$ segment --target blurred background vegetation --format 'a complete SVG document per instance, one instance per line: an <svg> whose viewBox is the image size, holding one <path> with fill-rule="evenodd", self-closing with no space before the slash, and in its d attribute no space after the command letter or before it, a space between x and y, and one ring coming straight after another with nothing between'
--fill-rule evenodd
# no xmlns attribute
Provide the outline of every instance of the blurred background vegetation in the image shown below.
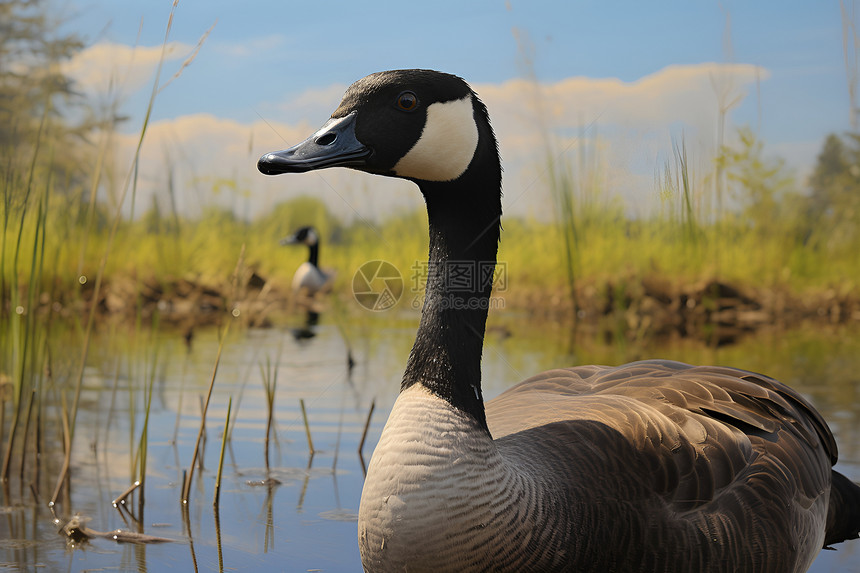
<svg viewBox="0 0 860 573"><path fill-rule="evenodd" d="M111 140L124 118L117 116L118 101L90 101L61 73L59 63L83 48L80 38L60 34L40 2L4 0L0 5L0 171L2 231L0 241L0 317L25 314L37 309L85 309L95 279L104 280L105 290L119 281L167 285L181 279L222 291L234 282L239 259L246 275L251 273L284 293L293 271L306 255L301 249L279 247L278 239L307 223L317 226L323 239L321 264L339 270L335 293L349 298L352 273L364 260L388 259L406 275L426 249L423 212L405 212L381 221L341 221L312 196L283 203L251 221L212 203L191 219L175 208L180 183L170 183L148 209L131 217L123 214L122 203L135 192L136 168L118 164L111 152ZM822 143L815 170L809 178L800 178L769 152L751 127L740 127L734 143L697 170L690 165L685 140L675 141L673 159L655 167L654 187L661 206L650 215L632 216L621 199L607 194L598 169L599 150L584 148L572 159L548 149L544 179L557 203L555 221L506 218L500 260L506 261L510 284L505 295L513 305L555 300L560 308L578 309L588 297L582 289L600 291L653 278L675 285L693 285L715 280L755 291L776 289L800 298L827 292L860 299L860 132L833 133ZM238 187L237 181L222 179L212 182L213 194L224 187Z"/></svg>

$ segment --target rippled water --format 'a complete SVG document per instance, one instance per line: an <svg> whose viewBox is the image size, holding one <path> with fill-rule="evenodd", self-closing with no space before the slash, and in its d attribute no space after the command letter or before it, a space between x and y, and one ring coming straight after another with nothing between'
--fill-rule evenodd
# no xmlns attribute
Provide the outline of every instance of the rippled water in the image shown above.
<svg viewBox="0 0 860 573"><path fill-rule="evenodd" d="M356 538L356 518L363 479L363 465L369 458L394 400L416 325L416 314L370 313L337 325L331 316L324 316L314 338L297 341L288 328L233 332L226 341L208 413L201 469L195 475L187 510L179 503L183 471L188 470L200 422L201 403L209 384L218 347L217 332L199 332L188 351L178 335L162 335L157 343L130 343L117 333L101 338L91 354L76 427L71 484L56 511L60 518L79 513L93 530L136 529L175 541L162 544L121 544L100 537L73 548L61 534L46 504L59 463L57 433L46 432L46 450L35 487L15 480L4 490L0 510L0 567L20 570L249 571L360 571ZM840 470L860 482L860 330L811 328L762 334L717 350L687 341L637 344L627 342L607 344L596 337L578 337L574 342L562 328L551 324L532 324L525 315L507 313L492 317L484 355L484 388L488 399L531 374L550 367L586 363L618 363L650 356L733 365L767 373L807 393L829 421L840 445ZM147 476L142 507L139 494L129 497L130 512L116 510L110 502L132 483L132 455L140 439L147 385L151 379L153 391L148 430ZM860 571L860 541L822 553L811 571ZM274 428L267 470L264 452L267 410L263 378L277 373ZM230 397L234 424L225 454L219 511L213 510L213 496L223 429ZM362 460L357 450L372 401L375 405ZM315 455L310 456L299 400L305 403ZM346 365L348 344L357 363L351 373ZM60 414L49 408L54 420L45 427L55 427Z"/></svg>

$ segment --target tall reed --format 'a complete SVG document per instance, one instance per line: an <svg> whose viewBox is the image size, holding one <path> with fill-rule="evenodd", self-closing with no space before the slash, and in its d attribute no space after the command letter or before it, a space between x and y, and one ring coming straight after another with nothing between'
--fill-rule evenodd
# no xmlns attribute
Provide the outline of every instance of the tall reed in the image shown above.
<svg viewBox="0 0 860 573"><path fill-rule="evenodd" d="M12 382L12 418L0 473L0 480L7 481L10 475L12 458L22 410L24 396L31 393L35 388L40 358L37 352L37 341L43 334L38 328L36 306L42 273L41 264L43 258L50 185L50 177L42 193L36 197L36 211L35 216L28 213L34 191L36 171L50 112L50 106L46 105L37 133L23 195L20 199L20 206L15 214L19 217L19 221L13 255L9 289L10 309L6 328L2 329L2 347L0 351ZM4 233L0 266L5 270L6 237L13 208L12 195L14 191L7 179L4 186ZM20 260L26 247L23 243L28 224L32 224L34 229L31 246L29 266L22 270ZM20 298L19 272L24 271L28 282L26 299ZM5 274L0 274L0 281L5 285ZM0 315L5 313L0 304Z"/></svg>
<svg viewBox="0 0 860 573"><path fill-rule="evenodd" d="M222 440L219 458L217 474L213 499L213 505L216 510L216 521L217 519L217 511L220 504L220 498L222 475L224 461L227 443L229 436L228 430L230 425L230 420L232 409L232 395L228 401L228 405L225 423L222 432Z"/></svg>
<svg viewBox="0 0 860 573"><path fill-rule="evenodd" d="M191 486L204 432L207 413L221 359L223 348L229 330L230 324L229 320L221 333L218 349L207 393L201 410L201 422L191 459L187 473L183 477L183 486L180 500L183 506L187 505L189 500Z"/></svg>
<svg viewBox="0 0 860 573"><path fill-rule="evenodd" d="M264 460L267 473L270 467L270 440L274 422L274 411L275 393L277 385L278 369L280 361L280 349L274 367L267 356L265 369L261 363L260 369L266 397L267 417L264 445Z"/></svg>

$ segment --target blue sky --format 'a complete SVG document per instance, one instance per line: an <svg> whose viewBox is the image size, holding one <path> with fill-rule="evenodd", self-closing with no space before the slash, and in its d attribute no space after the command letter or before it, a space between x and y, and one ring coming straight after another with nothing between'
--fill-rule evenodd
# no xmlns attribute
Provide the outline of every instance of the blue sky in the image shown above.
<svg viewBox="0 0 860 573"><path fill-rule="evenodd" d="M169 38L175 47L162 72L162 82L174 74L205 32L215 25L195 59L157 98L152 118L163 131L153 130L153 170L159 169L154 155L164 156L164 144L156 143L170 130L173 155L194 158L193 172L212 174L230 164L228 176L241 177L254 212L279 198L274 184L253 173L253 161L223 158L211 147L218 137L237 139L235 147L263 153L267 146L284 147L324 122L347 84L376 70L410 67L434 68L462 75L483 95L502 141L502 153L514 186L537 176L528 167L540 154L529 152L528 118L509 119L518 114L513 81L534 74L556 114L543 119L545 129L558 134L561 149L577 124L597 126L608 172L630 171L629 176L614 176L621 195L654 179L648 164L664 161L673 137L683 136L696 144L705 172L719 104L716 91L725 90L725 100L737 100L729 115L729 132L746 123L759 133L771 153L784 157L799 174L808 171L826 134L849 129L849 99L843 52L840 2L752 2L730 1L605 2L443 1L433 2L279 2L179 0ZM131 119L122 130L136 133L142 119L171 6L169 1L52 0L67 29L79 33L92 46L73 75L94 93L106 84L96 71L116 66L127 74L122 109ZM607 105L579 103L589 93L604 93ZM105 55L118 56L135 46L133 59L106 64ZM203 127L204 117L220 126L213 132ZM193 130L205 141L194 141Z"/></svg>

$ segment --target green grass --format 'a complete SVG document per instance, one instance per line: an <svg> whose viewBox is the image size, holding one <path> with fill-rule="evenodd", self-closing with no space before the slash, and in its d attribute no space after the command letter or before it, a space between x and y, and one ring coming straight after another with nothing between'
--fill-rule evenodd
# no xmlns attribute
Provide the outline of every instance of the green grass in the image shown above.
<svg viewBox="0 0 860 573"><path fill-rule="evenodd" d="M510 288L569 291L574 277L578 284L601 284L625 278L657 275L674 283L687 284L714 278L758 288L779 288L799 293L826 288L856 290L860 267L857 245L840 243L825 246L804 244L790 221L763 234L736 214L709 224L661 214L635 219L625 216L622 208L611 203L590 209L588 217L570 216L564 223L505 218L499 260L506 262ZM285 225L278 227L242 221L215 210L198 220L182 220L180 228L168 233L146 228L142 222L121 221L109 247L123 256L112 256L104 266L104 281L127 280L165 282L181 277L216 286L227 285L243 243L245 247L245 265L282 288L288 288L292 273L307 256L304 247L280 247L277 240L294 229ZM28 309L23 315L10 315L18 342L17 356L24 352L23 345L36 343L21 332L32 309L52 298L70 305L88 296L89 286L79 284L83 275L90 284L99 273L98 260L112 240L108 229L85 233L43 234L42 229L53 229L53 218L34 209L19 236L18 229L7 230L7 260L14 260L19 239L31 254L42 247L51 265L39 265L37 261L15 274L9 267L4 281L10 294L5 305ZM394 264L408 282L414 265L427 259L426 214L415 211L381 222L371 229L360 223L350 225L336 224L323 234L321 265L338 270L335 291L347 297L350 293L352 275L363 262L381 258ZM311 216L304 223L318 223Z"/></svg>

